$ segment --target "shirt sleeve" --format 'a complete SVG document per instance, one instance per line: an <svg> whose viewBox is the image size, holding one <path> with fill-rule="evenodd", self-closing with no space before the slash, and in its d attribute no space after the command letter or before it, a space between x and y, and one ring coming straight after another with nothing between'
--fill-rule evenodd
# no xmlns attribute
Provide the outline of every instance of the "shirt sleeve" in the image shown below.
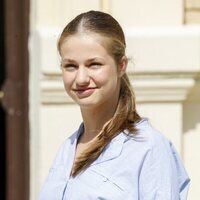
<svg viewBox="0 0 200 200"><path fill-rule="evenodd" d="M153 146L147 153L142 165L139 178L139 200L187 200L187 194L190 181L187 174L175 149L171 143L164 139L156 142Z"/></svg>

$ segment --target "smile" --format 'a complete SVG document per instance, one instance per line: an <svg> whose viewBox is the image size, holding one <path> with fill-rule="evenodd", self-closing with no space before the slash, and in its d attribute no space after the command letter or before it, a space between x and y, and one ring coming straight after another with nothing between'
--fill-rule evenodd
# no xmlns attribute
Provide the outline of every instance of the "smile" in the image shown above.
<svg viewBox="0 0 200 200"><path fill-rule="evenodd" d="M88 88L74 89L74 90L76 94L79 98L84 98L88 97L94 93L97 88L95 87L90 87L92 88Z"/></svg>

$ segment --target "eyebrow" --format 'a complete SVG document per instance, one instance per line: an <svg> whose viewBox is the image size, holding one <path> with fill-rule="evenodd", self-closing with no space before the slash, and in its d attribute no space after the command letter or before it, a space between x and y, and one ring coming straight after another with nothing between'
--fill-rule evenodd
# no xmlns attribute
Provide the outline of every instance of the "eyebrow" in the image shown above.
<svg viewBox="0 0 200 200"><path fill-rule="evenodd" d="M76 63L76 61L72 59L66 58L65 58L61 60L61 63L69 62L72 63ZM103 59L99 57L95 57L93 58L89 58L91 59L86 60L86 62L90 62L95 61L100 59L101 60Z"/></svg>
<svg viewBox="0 0 200 200"><path fill-rule="evenodd" d="M90 62L95 61L100 59L101 60L103 59L99 57L96 57L86 60Z"/></svg>
<svg viewBox="0 0 200 200"><path fill-rule="evenodd" d="M65 59L61 59L62 64L64 62L75 62L75 60L66 58Z"/></svg>

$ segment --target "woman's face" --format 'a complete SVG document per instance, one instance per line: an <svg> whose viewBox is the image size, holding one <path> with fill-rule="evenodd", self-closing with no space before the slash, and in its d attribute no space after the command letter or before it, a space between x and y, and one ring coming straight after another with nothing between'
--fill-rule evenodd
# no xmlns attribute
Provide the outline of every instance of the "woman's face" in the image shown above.
<svg viewBox="0 0 200 200"><path fill-rule="evenodd" d="M119 70L112 56L108 53L106 49L101 43L105 38L96 34L86 34L82 33L71 36L65 40L62 44L60 49L62 74L65 88L67 92L77 104L81 107L87 107L92 108L96 106L113 104L118 100L120 84L120 78L123 74L123 70Z"/></svg>

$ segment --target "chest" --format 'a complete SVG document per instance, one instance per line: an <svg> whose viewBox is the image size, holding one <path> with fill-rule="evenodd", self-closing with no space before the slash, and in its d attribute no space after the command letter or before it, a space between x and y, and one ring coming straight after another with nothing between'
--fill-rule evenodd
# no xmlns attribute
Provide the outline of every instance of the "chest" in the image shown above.
<svg viewBox="0 0 200 200"><path fill-rule="evenodd" d="M133 175L133 171L128 172L128 169L120 170L114 169L114 165L112 168L112 171L117 170L111 174L104 171L106 166L99 166L101 165L96 166L94 165L87 169L86 171L74 178L69 178L65 191L64 195L63 200L82 200L80 199L89 200L89 199L96 200L118 200L127 199L125 200L134 199L134 200L138 199L137 189L138 187L138 178L135 172L135 175ZM104 169L102 172L102 167Z"/></svg>
<svg viewBox="0 0 200 200"><path fill-rule="evenodd" d="M108 200L120 200L124 199L129 200L138 200L138 195L139 173L145 154L143 151L132 151L132 149L138 149L134 147L130 148L124 146L124 148L118 148L122 145L120 140L114 142L89 168L88 167L85 171L74 178L70 178L66 175L71 167L71 163L65 162L61 167L57 167L52 170L51 171L48 179L43 190L43 195L46 197L39 200ZM69 165L69 167L65 166Z"/></svg>

